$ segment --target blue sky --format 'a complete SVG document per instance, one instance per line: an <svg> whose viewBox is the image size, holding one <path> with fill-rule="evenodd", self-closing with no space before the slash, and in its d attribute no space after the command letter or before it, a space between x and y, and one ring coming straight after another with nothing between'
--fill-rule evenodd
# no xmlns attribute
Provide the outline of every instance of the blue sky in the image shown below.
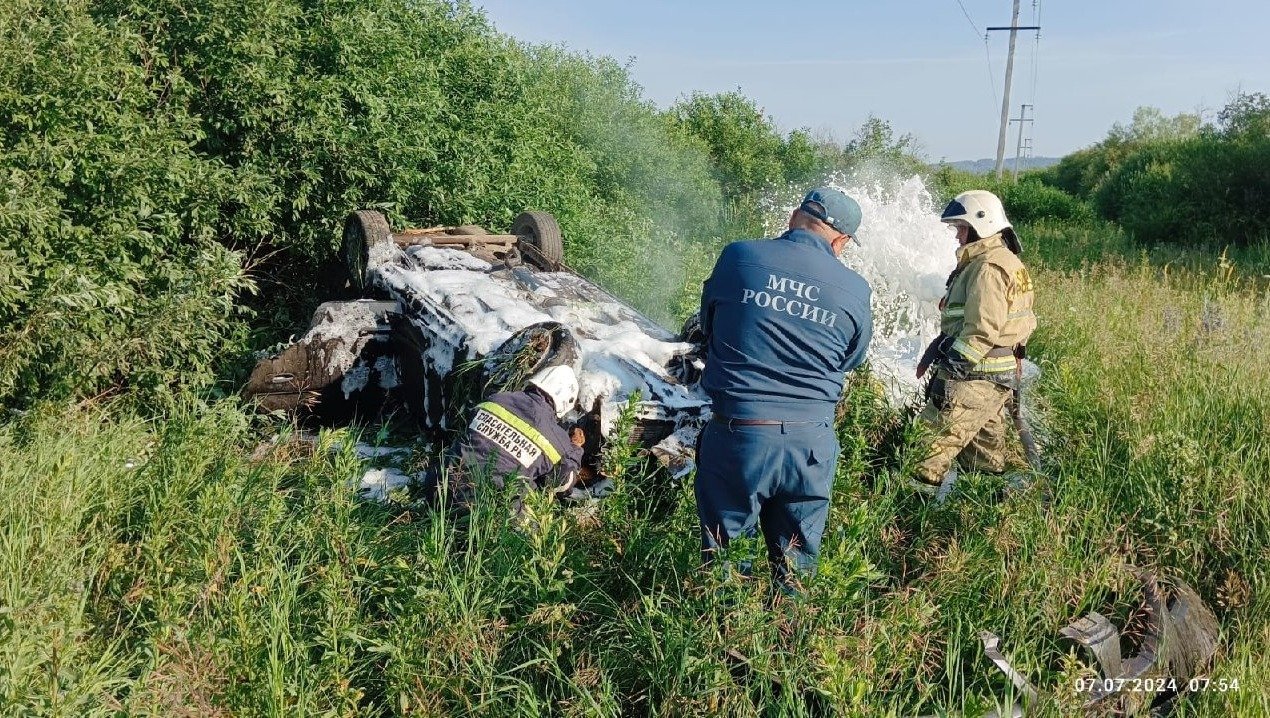
<svg viewBox="0 0 1270 718"><path fill-rule="evenodd" d="M1011 0L961 0L966 15L956 0L824 0L803 5L755 0L474 0L498 29L525 41L554 43L631 62L632 73L649 98L664 108L691 91L717 92L739 89L754 99L785 129L805 127L845 139L872 113L890 122L897 132L915 134L929 160L978 159L995 155L1009 33L993 32L985 50L984 27L1010 25ZM1270 4L1264 0L1209 0L1205 2L1106 0L1044 0L1038 4L1042 38L1019 33L1010 114L1015 118L1022 102L1034 104L1033 155L1060 156L1101 139L1114 122L1129 120L1138 105L1154 105L1169 114L1203 110L1209 119L1237 90L1270 92ZM1032 0L1022 0L1020 25L1035 25ZM1017 126L1012 124L1006 156L1014 156Z"/></svg>

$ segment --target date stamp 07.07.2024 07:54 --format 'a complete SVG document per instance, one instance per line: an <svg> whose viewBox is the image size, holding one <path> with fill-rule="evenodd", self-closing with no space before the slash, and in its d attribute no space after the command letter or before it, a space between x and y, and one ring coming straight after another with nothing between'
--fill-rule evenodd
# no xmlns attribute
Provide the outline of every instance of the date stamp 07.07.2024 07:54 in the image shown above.
<svg viewBox="0 0 1270 718"><path fill-rule="evenodd" d="M1240 682L1238 678L1231 679L1198 677L1182 680L1170 677L1160 678L1083 678L1075 680L1077 692L1099 691L1105 693L1158 693L1186 691L1191 692L1227 692L1240 690Z"/></svg>

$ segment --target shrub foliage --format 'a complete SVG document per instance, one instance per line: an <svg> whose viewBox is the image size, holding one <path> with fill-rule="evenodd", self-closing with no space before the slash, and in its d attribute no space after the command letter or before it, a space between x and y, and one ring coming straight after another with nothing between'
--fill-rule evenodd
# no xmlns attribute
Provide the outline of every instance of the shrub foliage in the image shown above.
<svg viewBox="0 0 1270 718"><path fill-rule="evenodd" d="M1197 116L1185 113L1169 119L1153 108L1139 108L1130 127L1115 125L1103 141L1063 158L1057 165L1034 175L1040 181L1094 204L1101 217L1118 222L1132 237L1145 244L1253 246L1270 238L1270 211L1265 200L1270 194L1270 170L1266 170L1270 149L1270 100L1262 93L1240 93L1218 113L1216 125L1201 125Z"/></svg>
<svg viewBox="0 0 1270 718"><path fill-rule="evenodd" d="M666 258L746 228L759 232L753 213L737 214L738 197L787 181L806 179L841 157L841 149L798 132L784 135L755 107L739 96L695 97L664 113L645 100L625 67L611 60L519 43L496 32L468 2L437 0L291 0L246 4L224 0L13 0L0 8L0 338L0 402L20 407L39 397L63 399L128 387L145 400L168 398L180 387L206 389L216 378L216 360L266 342L270 324L289 329L334 285L319 281L332 258L343 216L359 207L380 206L399 224L482 224L501 230L523 209L546 209L559 216L574 265L664 318L685 292L685 269ZM724 141L731 126L745 130L734 142Z"/></svg>

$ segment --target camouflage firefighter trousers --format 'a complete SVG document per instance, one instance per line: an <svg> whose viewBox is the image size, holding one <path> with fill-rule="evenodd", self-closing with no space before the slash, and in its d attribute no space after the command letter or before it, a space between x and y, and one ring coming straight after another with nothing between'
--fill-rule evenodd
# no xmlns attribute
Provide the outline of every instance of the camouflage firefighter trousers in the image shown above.
<svg viewBox="0 0 1270 718"><path fill-rule="evenodd" d="M955 461L966 469L997 473L1023 465L1021 454L1009 442L1006 409L1012 399L1011 388L986 380L954 380L936 376L929 401L919 417L935 434L928 457L918 465L918 479L926 483L939 484Z"/></svg>

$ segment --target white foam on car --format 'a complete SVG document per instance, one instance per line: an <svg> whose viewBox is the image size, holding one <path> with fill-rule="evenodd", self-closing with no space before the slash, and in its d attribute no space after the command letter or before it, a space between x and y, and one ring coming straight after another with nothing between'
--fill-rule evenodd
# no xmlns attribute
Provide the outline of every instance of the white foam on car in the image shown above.
<svg viewBox="0 0 1270 718"><path fill-rule="evenodd" d="M572 274L521 270L520 276L501 270L461 249L416 245L403 252L385 255L375 274L386 287L408 287L451 315L458 325L448 327L427 317L430 333L443 338L426 349L430 368L444 376L459 362L486 355L519 329L544 321L556 321L569 326L580 343L579 406L590 408L598 396L609 409L635 390L669 409L701 406L706 399L700 391L677 384L666 375L666 364L674 355L690 349L618 301L579 300L576 290L580 280ZM956 240L953 231L939 220L938 208L920 176L905 178L844 178L831 183L860 202L863 219L858 232L861 242L844 252L842 261L865 277L873 289L874 332L868 359L893 400L904 401L915 395L920 385L913 375L923 349L939 332L939 302L946 278L955 265ZM787 217L791 206L773 212Z"/></svg>
<svg viewBox="0 0 1270 718"><path fill-rule="evenodd" d="M356 341L364 327L375 327L376 321L371 302L357 301L353 302L334 302L322 305L313 320L311 328L301 341L307 343L321 343L326 340L341 339L345 341L331 343L329 353L322 354L323 364L331 368L333 372L344 373L353 367L357 360L359 347Z"/></svg>
<svg viewBox="0 0 1270 718"><path fill-rule="evenodd" d="M426 322L430 334L442 340L432 342L426 352L430 370L444 377L459 362L476 359L496 349L515 332L540 322L555 321L570 327L579 345L579 406L589 409L600 399L603 430L632 391L670 411L706 405L705 394L671 380L665 367L674 355L690 351L690 344L673 341L668 333L592 285L569 273L494 270L490 264L459 249L417 245L405 251L406 262L399 261L379 267L376 274L387 288L423 297L432 305L419 312L419 321ZM458 325L448 327L438 308ZM416 313L407 307L408 317ZM595 296L580 296L587 291Z"/></svg>
<svg viewBox="0 0 1270 718"><path fill-rule="evenodd" d="M321 347L318 358L331 374L341 376L341 389L346 399L369 385L373 369L360 358L366 343L372 341L386 341L386 336L374 332L380 322L374 309L377 303L372 300L358 300L349 302L332 302L321 305L313 317L312 326L301 341ZM398 382L395 362L391 356L381 356L375 361L374 368L380 388L387 390L395 387Z"/></svg>

